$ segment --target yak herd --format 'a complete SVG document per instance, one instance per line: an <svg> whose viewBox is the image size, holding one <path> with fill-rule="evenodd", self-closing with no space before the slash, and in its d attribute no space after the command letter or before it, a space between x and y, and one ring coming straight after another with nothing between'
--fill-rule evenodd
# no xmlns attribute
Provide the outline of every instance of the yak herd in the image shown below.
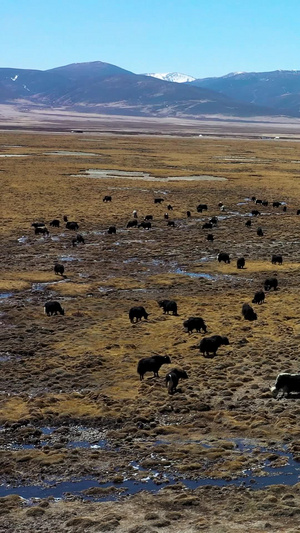
<svg viewBox="0 0 300 533"><path fill-rule="evenodd" d="M280 392L287 396L292 392L300 393L300 374L293 374L283 373L278 375L274 385L271 389L273 396L277 397ZM159 377L158 373L162 365L171 363L170 356L152 355L153 356L140 359L137 366L137 371L142 381L146 372L153 372L153 377ZM206 357L216 356L217 351L221 345L229 345L229 340L226 336L215 335L202 338L199 347L200 353ZM174 368L166 374L165 381L169 394L174 394L177 390L177 386L180 379L187 379L189 375L183 370ZM265 291L278 290L278 281L276 277L272 277L265 280L263 289L258 290L251 302L259 305L265 302ZM193 331L207 333L207 327L202 317L190 317L182 322L185 329L190 335ZM128 221L126 228L141 228L149 230L152 226L153 215L146 215L139 224L137 210L133 210L133 219ZM129 311L129 319L132 324L137 323L143 319L147 321L149 314L143 306L134 306ZM44 306L44 311L47 316L58 315L64 315L64 309L58 301L47 301ZM173 300L161 300L157 302L164 314L178 316L177 303ZM242 308L242 315L245 320L253 321L257 319L257 314L249 303L243 303ZM48 236L49 232L43 222L33 222L32 226L36 235ZM68 220L67 215L62 218L66 224L66 229L78 231L79 227L77 222ZM210 220L202 225L202 229L213 229L218 223L218 218L214 215ZM230 264L230 255L226 252L220 252L217 258L219 263ZM275 265L283 265L283 259L281 255L272 255L271 262ZM85 240L81 234L72 239L72 245L84 244ZM64 276L64 266L57 263L54 267L55 274ZM243 269L246 263L245 258L240 256L237 260L237 269ZM269 201L257 199L253 195L251 199L257 205L267 206ZM196 209L198 213L209 210L207 204L199 204ZM53 219L50 223L51 227L60 228L60 220ZM168 226L175 226L175 222L169 220L169 215L165 212L164 216ZM287 208L282 202L273 202L273 207L279 207L283 204L283 211L286 212ZM116 234L116 226L109 226L107 234ZM261 213L254 208L251 212L252 217L257 217ZM153 203L158 204L164 203L164 198L155 198ZM112 197L107 195L103 197L103 202L112 202ZM258 226L257 233L258 237L264 235L262 228ZM214 235L210 233L206 237L209 242L214 240ZM221 211L227 210L221 201L218 205ZM252 224L251 218L244 224L249 228ZM191 218L191 211L186 211L187 218ZM170 203L167 207L168 211L174 210ZM300 215L300 210L297 210L297 215Z"/></svg>

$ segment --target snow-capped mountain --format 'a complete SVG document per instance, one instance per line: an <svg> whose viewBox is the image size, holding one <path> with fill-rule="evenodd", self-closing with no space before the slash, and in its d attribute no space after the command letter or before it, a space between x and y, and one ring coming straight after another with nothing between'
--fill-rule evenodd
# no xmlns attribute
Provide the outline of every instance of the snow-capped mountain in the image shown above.
<svg viewBox="0 0 300 533"><path fill-rule="evenodd" d="M99 61L94 62L76 63L44 71L30 69L0 68L0 104L11 104L29 107L39 105L46 107L61 107L99 113L159 117L174 116L197 117L205 115L255 116L278 115L277 108L269 109L268 100L264 107L242 102L237 102L225 95L205 87L194 86L196 82L182 83L191 77L176 73L151 76L139 75L114 65ZM297 94L293 94L294 104L298 106L296 116L300 116L299 107L299 89ZM245 74L239 74L226 80L235 81L241 76L250 76ZM271 78L272 73L258 75L264 77ZM236 91L239 100L243 95ZM176 83L165 80L175 79ZM293 77L297 79L297 74L293 72ZM285 77L285 73L280 74Z"/></svg>
<svg viewBox="0 0 300 533"><path fill-rule="evenodd" d="M162 80L171 82L182 83L190 82L195 80L195 78L191 76L176 72L171 72L173 73L147 73L142 75L144 75L153 77Z"/></svg>

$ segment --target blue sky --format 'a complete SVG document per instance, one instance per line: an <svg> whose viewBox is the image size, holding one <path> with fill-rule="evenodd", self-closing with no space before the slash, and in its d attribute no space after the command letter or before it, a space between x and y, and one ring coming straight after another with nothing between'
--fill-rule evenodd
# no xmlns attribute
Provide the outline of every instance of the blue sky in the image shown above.
<svg viewBox="0 0 300 533"><path fill-rule="evenodd" d="M111 63L136 73L177 71L197 77L218 76L237 71L264 71L280 69L300 69L300 0L294 0L38 0L1 0L0 67L32 68L43 70L75 62L100 61Z"/></svg>

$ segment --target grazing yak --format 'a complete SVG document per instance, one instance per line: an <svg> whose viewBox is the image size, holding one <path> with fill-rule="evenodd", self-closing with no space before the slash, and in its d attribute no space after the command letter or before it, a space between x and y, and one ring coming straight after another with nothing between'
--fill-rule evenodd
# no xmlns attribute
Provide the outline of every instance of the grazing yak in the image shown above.
<svg viewBox="0 0 300 533"><path fill-rule="evenodd" d="M68 222L68 218L65 214L63 217L64 222Z"/></svg>
<svg viewBox="0 0 300 533"><path fill-rule="evenodd" d="M85 241L82 235L81 234L77 234L76 239L78 243L86 244L85 243Z"/></svg>
<svg viewBox="0 0 300 533"><path fill-rule="evenodd" d="M169 217L168 213L165 213L164 215L164 219L166 219L166 221Z"/></svg>
<svg viewBox="0 0 300 533"><path fill-rule="evenodd" d="M194 328L198 334L199 332L200 334L201 328L205 334L207 331L207 327L204 321L201 317L190 317L182 323L185 329L186 328L189 334L193 332Z"/></svg>
<svg viewBox="0 0 300 533"><path fill-rule="evenodd" d="M207 211L208 207L207 204L199 204L197 207L197 212L201 212L200 213L204 210Z"/></svg>
<svg viewBox="0 0 300 533"><path fill-rule="evenodd" d="M276 208L280 207L281 203L282 202L274 201L272 205L274 206L272 207L278 207Z"/></svg>
<svg viewBox="0 0 300 533"><path fill-rule="evenodd" d="M40 222L35 222L30 225L35 228L41 227L44 227L45 225L44 223Z"/></svg>
<svg viewBox="0 0 300 533"><path fill-rule="evenodd" d="M141 382L144 378L144 374L147 372L152 372L154 373L154 377L159 377L158 373L160 368L163 364L171 364L171 361L169 356L165 356L155 355L151 357L143 358L138 362L137 371L140 376L140 380Z"/></svg>
<svg viewBox="0 0 300 533"><path fill-rule="evenodd" d="M256 201L256 197L254 196L252 196L251 199L251 201L255 202Z"/></svg>
<svg viewBox="0 0 300 533"><path fill-rule="evenodd" d="M146 223L146 221L142 221L141 224L138 225L138 228L148 229L147 230L151 229L152 225L151 227L151 222L147 221Z"/></svg>
<svg viewBox="0 0 300 533"><path fill-rule="evenodd" d="M159 306L159 307L163 308L163 312L164 314L168 314L171 312L172 312L174 316L178 316L177 309L177 304L175 301L169 300L162 300L157 302Z"/></svg>
<svg viewBox="0 0 300 533"><path fill-rule="evenodd" d="M106 195L105 197L104 195L103 202L111 202L112 200L112 196Z"/></svg>
<svg viewBox="0 0 300 533"><path fill-rule="evenodd" d="M297 215L300 215L300 209L297 210Z"/></svg>
<svg viewBox="0 0 300 533"><path fill-rule="evenodd" d="M268 206L268 201L264 200L262 202L263 207L264 206Z"/></svg>
<svg viewBox="0 0 300 533"><path fill-rule="evenodd" d="M77 243L80 243L85 244L85 241L82 235L78 234L77 234L76 238L74 238L72 239L72 243L73 247L77 245Z"/></svg>
<svg viewBox="0 0 300 533"><path fill-rule="evenodd" d="M209 241L213 242L214 240L214 235L212 234L207 234L207 238L206 236L207 241Z"/></svg>
<svg viewBox="0 0 300 533"><path fill-rule="evenodd" d="M259 236L263 236L264 235L263 232L262 228L260 226L257 230L257 235Z"/></svg>
<svg viewBox="0 0 300 533"><path fill-rule="evenodd" d="M280 373L277 377L274 385L271 390L273 397L277 397L278 393L282 390L282 396L286 396L289 397L290 393L294 392L300 394L300 374Z"/></svg>
<svg viewBox="0 0 300 533"><path fill-rule="evenodd" d="M58 301L48 301L50 302L46 302L44 306L44 313L48 315L47 316L57 315L59 312L62 316L63 315L65 314L64 309Z"/></svg>
<svg viewBox="0 0 300 533"><path fill-rule="evenodd" d="M229 265L230 261L230 258L228 253L220 252L218 256L218 261L219 263L223 261L224 263L228 263Z"/></svg>
<svg viewBox="0 0 300 533"><path fill-rule="evenodd" d="M35 227L35 235L41 234L49 236L49 232L47 228L46 227L42 227L38 226L40 227Z"/></svg>
<svg viewBox="0 0 300 533"><path fill-rule="evenodd" d="M215 216L213 216L210 220L209 222L215 225L217 225L218 221L218 218Z"/></svg>
<svg viewBox="0 0 300 533"><path fill-rule="evenodd" d="M155 204L159 204L165 201L164 200L163 198L155 198L154 201Z"/></svg>
<svg viewBox="0 0 300 533"><path fill-rule="evenodd" d="M257 315L249 304L245 303L244 303L242 307L242 314L245 320L247 320L252 321L257 320Z"/></svg>
<svg viewBox="0 0 300 533"><path fill-rule="evenodd" d="M126 228L138 227L136 226L138 226L138 222L135 218L135 220L132 220L128 221Z"/></svg>
<svg viewBox="0 0 300 533"><path fill-rule="evenodd" d="M278 264L282 265L283 261L282 255L278 255L274 254L271 259L272 264Z"/></svg>
<svg viewBox="0 0 300 533"><path fill-rule="evenodd" d="M153 220L153 215L146 215L144 218L145 221Z"/></svg>
<svg viewBox="0 0 300 533"><path fill-rule="evenodd" d="M74 238L76 239L72 239L72 242L73 246L76 246L78 243L85 244L85 241L82 235L79 235L79 232L78 235Z"/></svg>
<svg viewBox="0 0 300 533"><path fill-rule="evenodd" d="M260 214L261 213L257 210L252 210L251 212L252 216L259 216Z"/></svg>
<svg viewBox="0 0 300 533"><path fill-rule="evenodd" d="M59 227L60 225L60 221L58 219L54 219L50 222L50 226L55 227Z"/></svg>
<svg viewBox="0 0 300 533"><path fill-rule="evenodd" d="M245 261L244 257L240 257L242 258L238 258L237 261L237 268L239 269L243 269L245 266Z"/></svg>
<svg viewBox="0 0 300 533"><path fill-rule="evenodd" d="M66 223L66 229L74 230L75 231L79 229L79 227L78 223L74 221L71 221Z"/></svg>
<svg viewBox="0 0 300 533"><path fill-rule="evenodd" d="M223 205L223 203L221 202L220 203L219 201L218 206L220 209Z"/></svg>
<svg viewBox="0 0 300 533"><path fill-rule="evenodd" d="M208 223L204 223L202 226L202 229L211 229L213 228L213 224L210 222L206 222Z"/></svg>
<svg viewBox="0 0 300 533"><path fill-rule="evenodd" d="M174 368L168 373L167 374L165 379L166 383L166 387L168 388L168 393L171 395L175 393L180 378L181 379L188 379L188 375L187 375L186 371L180 370L176 368Z"/></svg>
<svg viewBox="0 0 300 533"><path fill-rule="evenodd" d="M108 234L116 234L116 227L114 226L110 226L108 229Z"/></svg>
<svg viewBox="0 0 300 533"><path fill-rule="evenodd" d="M256 199L255 203L258 204L262 204L262 200L260 199Z"/></svg>
<svg viewBox="0 0 300 533"><path fill-rule="evenodd" d="M287 211L287 206L283 206L283 210L282 208L283 212L285 212Z"/></svg>
<svg viewBox="0 0 300 533"><path fill-rule="evenodd" d="M265 292L262 290L260 290L256 292L252 301L252 303L255 303L260 304L264 303L265 297Z"/></svg>
<svg viewBox="0 0 300 533"><path fill-rule="evenodd" d="M277 278L273 277L274 278L269 278L265 280L264 287L265 291L269 291L272 287L274 290L274 291L277 290L278 286L278 282Z"/></svg>
<svg viewBox="0 0 300 533"><path fill-rule="evenodd" d="M209 337L205 337L201 340L199 348L201 353L205 356L209 357L209 354L212 353L214 357L215 356L218 349L221 345L229 345L229 341L227 337L222 336L218 335L216 335Z"/></svg>
<svg viewBox="0 0 300 533"><path fill-rule="evenodd" d="M191 212L189 211L186 212L187 218L190 218L191 216ZM299 213L300 215L300 211L299 209Z"/></svg>
<svg viewBox="0 0 300 533"><path fill-rule="evenodd" d="M175 222L174 221L170 221L170 219L167 223L167 226L170 227L175 227Z"/></svg>
<svg viewBox="0 0 300 533"><path fill-rule="evenodd" d="M168 204L167 209L169 210L173 210L173 206L170 204Z"/></svg>
<svg viewBox="0 0 300 533"><path fill-rule="evenodd" d="M252 221L251 220L247 220L245 224L246 227L250 227L252 225Z"/></svg>
<svg viewBox="0 0 300 533"><path fill-rule="evenodd" d="M54 271L57 276L58 274L62 276L63 276L65 268L64 269L64 265L56 263L54 266Z"/></svg>
<svg viewBox="0 0 300 533"><path fill-rule="evenodd" d="M132 324L133 322L134 324L134 317L136 320L136 322L141 321L142 317L143 318L146 320L147 320L149 315L146 311L144 307L140 306L136 307L132 307L129 312L129 318Z"/></svg>

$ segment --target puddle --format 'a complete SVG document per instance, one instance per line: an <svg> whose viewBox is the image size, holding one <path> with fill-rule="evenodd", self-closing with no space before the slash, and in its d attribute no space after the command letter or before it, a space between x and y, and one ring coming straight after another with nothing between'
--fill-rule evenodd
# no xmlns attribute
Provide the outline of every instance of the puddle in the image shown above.
<svg viewBox="0 0 300 533"><path fill-rule="evenodd" d="M28 238L27 236L23 236L17 239L17 241L21 243L25 243L28 239Z"/></svg>
<svg viewBox="0 0 300 533"><path fill-rule="evenodd" d="M111 287L112 288L106 287L98 287L98 291L102 293L105 293L110 292L116 290L115 288Z"/></svg>
<svg viewBox="0 0 300 533"><path fill-rule="evenodd" d="M35 292L36 291L42 291L46 290L48 285L49 285L49 282L45 283L33 283L31 289L31 290Z"/></svg>
<svg viewBox="0 0 300 533"><path fill-rule="evenodd" d="M26 154L0 154L0 157L4 157L2 158L9 157L27 157L30 155Z"/></svg>
<svg viewBox="0 0 300 533"><path fill-rule="evenodd" d="M212 175L194 175L192 176L170 177L165 180L170 181L178 181L182 180L189 181L227 181L227 178L214 176Z"/></svg>
<svg viewBox="0 0 300 533"><path fill-rule="evenodd" d="M255 157L239 157L221 156L214 156L214 159L218 159L218 160L230 162L235 163L235 162L240 164L253 163L270 163L271 161L272 160L260 159L259 159Z"/></svg>
<svg viewBox="0 0 300 533"><path fill-rule="evenodd" d="M213 274L201 272L202 273L198 273L188 272L183 270L179 268L177 268L174 272L174 273L188 276L192 278L203 278L208 280L213 281L223 280L232 282L235 281L246 281L250 282L254 280L250 279L239 277L235 275L225 274Z"/></svg>
<svg viewBox="0 0 300 533"><path fill-rule="evenodd" d="M76 151L65 151L61 150L63 151L59 151L47 152L43 154L46 155L55 155L74 156L96 156L101 157L100 155L95 153L91 153Z"/></svg>
<svg viewBox="0 0 300 533"><path fill-rule="evenodd" d="M68 279L63 279L56 281L42 282L34 283L32 284L31 289L33 292L39 292L47 290L49 285L54 285L64 283L66 283L71 280Z"/></svg>
<svg viewBox="0 0 300 533"><path fill-rule="evenodd" d="M175 271L176 274L185 275L194 278L202 278L214 281L218 280L221 277L218 275L214 275L207 273L193 273L184 271L179 268L178 267Z"/></svg>
<svg viewBox="0 0 300 533"><path fill-rule="evenodd" d="M121 494L132 495L142 490L146 490L153 493L168 485L180 482L189 489L195 489L202 486L211 486L224 487L232 485L248 487L254 489L261 489L280 484L287 485L293 485L299 482L300 476L300 463L294 460L292 455L287 449L286 445L278 451L275 447L262 446L249 439L232 439L227 441L236 445L232 452L234 456L247 455L257 458L257 465L249 469L245 469L241 475L233 479L216 479L210 478L190 479L175 473L170 475L141 467L137 461L130 462L133 472L130 479L126 479L119 483L106 482L102 483L98 479L85 477L62 482L55 482L45 481L42 485L17 486L13 487L5 484L0 486L0 497L16 494L26 499L51 497L62 498L71 495L77 495L84 499L92 499L96 501L105 501L114 500ZM101 440L96 444L91 444L86 441L71 441L68 447L94 448L106 446L106 440ZM113 493L104 495L89 495L83 492L97 487L105 489L110 488L114 489ZM218 441L208 442L194 441L178 441L178 444L185 444L189 442L200 445L207 449L218 445ZM273 456L285 459L285 464L278 466L272 466L272 460L268 459L265 455ZM42 427L43 434L52 437L57 428ZM169 441L159 440L153 444L168 445ZM34 445L28 444L21 447L25 449L31 449ZM142 472L145 472L145 477L141 478Z"/></svg>
<svg viewBox="0 0 300 533"><path fill-rule="evenodd" d="M132 263L135 262L139 262L139 259L137 257L133 257L126 260L123 260L123 263L126 264Z"/></svg>
<svg viewBox="0 0 300 533"><path fill-rule="evenodd" d="M216 256L206 256L201 258L198 260L201 262L210 262L216 259Z"/></svg>
<svg viewBox="0 0 300 533"><path fill-rule="evenodd" d="M88 169L84 173L75 175L71 175L71 177L83 177L103 179L108 178L134 179L138 179L148 181L166 182L177 181L227 181L227 178L214 176L210 175L203 175L181 176L162 178L157 178L148 173L141 172L137 172L133 171L131 172L116 170Z"/></svg>
<svg viewBox="0 0 300 533"><path fill-rule="evenodd" d="M59 259L61 261L69 262L74 261L82 261L82 259L69 255L62 255L64 256L60 256Z"/></svg>
<svg viewBox="0 0 300 533"><path fill-rule="evenodd" d="M254 490L266 488L273 485L293 485L299 482L300 472L300 464L293 460L290 453L270 450L253 445L241 443L237 446L242 452L247 451L251 453L255 450L271 453L281 456L287 457L288 462L285 466L275 467L270 466L270 462L266 459L263 465L259 466L257 470L268 475L256 475L254 470L245 470L243 475L231 480L204 478L195 480L178 476L173 477L153 471L145 470L136 462L131 463L132 468L136 471L136 475L140 475L141 472L145 471L145 477L140 480L133 479L127 479L120 483L102 483L94 478L85 478L57 483L46 482L42 485L16 486L0 485L0 497L16 494L26 499L51 497L58 498L63 498L69 495L77 495L84 499L91 499L95 501L108 501L115 500L120 494L132 495L144 490L154 493L170 484L181 483L186 487L192 490L203 486L215 486L219 487L238 486L250 487ZM88 496L82 492L96 487L104 489L111 488L115 489L114 493L103 496Z"/></svg>
<svg viewBox="0 0 300 533"><path fill-rule="evenodd" d="M41 427L40 429L44 435L50 435L57 429L56 427L44 426L45 427Z"/></svg>
<svg viewBox="0 0 300 533"><path fill-rule="evenodd" d="M0 363L4 363L10 361L15 360L15 361L20 359L20 356L10 354L9 352L0 352Z"/></svg>
<svg viewBox="0 0 300 533"><path fill-rule="evenodd" d="M4 293L0 293L0 300L9 298L13 296L15 294L12 292L2 292Z"/></svg>

